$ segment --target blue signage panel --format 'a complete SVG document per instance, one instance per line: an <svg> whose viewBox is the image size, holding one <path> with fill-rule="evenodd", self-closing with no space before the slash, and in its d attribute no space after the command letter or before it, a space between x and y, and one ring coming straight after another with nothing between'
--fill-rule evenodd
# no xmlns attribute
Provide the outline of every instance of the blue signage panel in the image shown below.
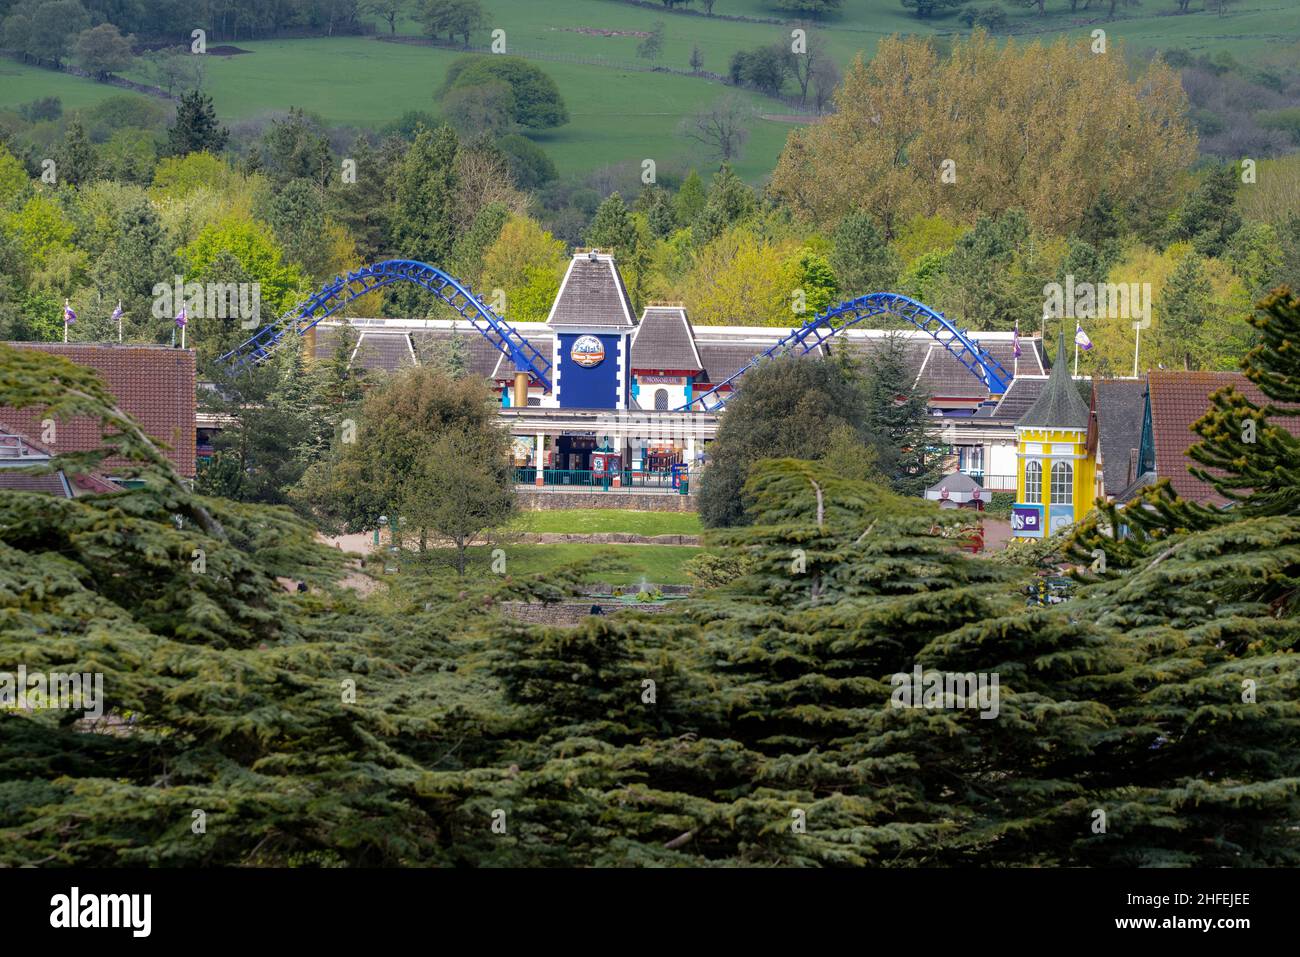
<svg viewBox="0 0 1300 957"><path fill-rule="evenodd" d="M557 363L559 368L558 385L559 405L564 408L617 409L623 384L620 380L618 363L621 335L560 334L558 338Z"/></svg>
<svg viewBox="0 0 1300 957"><path fill-rule="evenodd" d="M1043 506L1039 504L1015 503L1012 508L1011 527L1013 535L1020 537L1043 537Z"/></svg>
<svg viewBox="0 0 1300 957"><path fill-rule="evenodd" d="M1074 510L1072 505L1058 505L1053 503L1050 508L1048 533L1054 534L1064 527L1068 526L1074 522Z"/></svg>

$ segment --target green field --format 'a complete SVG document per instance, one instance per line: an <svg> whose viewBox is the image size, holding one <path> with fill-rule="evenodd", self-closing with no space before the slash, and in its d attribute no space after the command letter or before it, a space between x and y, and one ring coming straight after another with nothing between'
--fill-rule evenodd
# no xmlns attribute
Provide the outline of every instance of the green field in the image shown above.
<svg viewBox="0 0 1300 957"><path fill-rule="evenodd" d="M729 92L728 87L708 79L635 70L637 36L599 36L590 31L645 32L662 21L666 40L658 64L685 70L693 47L700 47L706 70L725 73L733 52L788 39L790 26L684 15L607 0L482 0L489 23L473 42L488 43L490 29L505 29L509 52L532 57L555 79L573 117L568 125L534 136L565 174L621 165L636 170L647 157L663 168L693 166L708 169L714 164L678 132L682 120ZM378 128L410 110L436 111L433 95L458 52L378 41L370 38L341 37L234 43L248 54L209 58L206 85L223 120L241 120L299 105L336 125ZM1194 13L1173 15L1174 0L1148 0L1108 22L1096 9L1070 15L1062 0L1049 0L1049 14L1041 17L1030 7L1004 5L1014 37L1050 39L1060 33L1083 38L1098 26L1139 60L1147 48L1184 47L1198 53L1230 52L1241 60L1272 59L1294 63L1300 58L1300 6L1292 0L1243 0L1224 17L1199 9L1205 0L1193 0ZM920 21L895 0L845 0L842 13L810 26L836 61L846 66L859 51L870 56L880 38L896 33L952 34L963 29L953 14ZM92 81L5 62L0 63L0 109L54 94L70 108L85 106L121 91ZM770 173L792 126L788 123L756 118L738 173L756 183ZM717 0L715 14L761 17L784 16L765 0ZM771 115L789 112L780 102L751 93L743 95L757 111ZM399 34L418 34L418 23L399 22Z"/></svg>
<svg viewBox="0 0 1300 957"><path fill-rule="evenodd" d="M448 66L461 54L444 49L388 43L362 38L331 38L240 43L250 54L210 58L206 86L222 119L241 119L298 105L334 124L377 128L412 110L436 111L433 93L442 83ZM543 68L554 78L571 114L569 124L534 136L564 173L626 163L638 170L643 159L652 157L660 167L672 164L711 166L705 157L691 157L692 144L676 132L682 120L728 92L728 88L715 82L667 74L653 74L566 62L542 62ZM791 126L786 123L758 120L753 123L749 145L737 169L745 178L756 179L771 171ZM752 93L741 94L758 110L769 112L782 109L780 104Z"/></svg>
<svg viewBox="0 0 1300 957"><path fill-rule="evenodd" d="M583 575L583 581L608 583L616 585L634 585L642 583L682 585L692 583L683 568L685 562L702 552L698 547L662 545L594 545L583 543L542 544L517 543L504 545L507 573L513 576L543 575L561 566L587 561L593 562L592 570ZM474 546L469 549L471 563L466 575L479 578L490 574L492 546ZM450 550L437 556L444 560L438 574L453 575Z"/></svg>
<svg viewBox="0 0 1300 957"><path fill-rule="evenodd" d="M530 532L593 534L598 533L624 533L650 536L667 534L698 535L701 531L698 515L693 512L658 512L611 509L591 509L587 510L550 510L525 512L513 526L512 530Z"/></svg>
<svg viewBox="0 0 1300 957"><path fill-rule="evenodd" d="M77 109L91 106L110 96L123 94L124 90L71 75L29 66L7 58L0 58L0 109L11 109L16 106L40 98L52 96L58 97L66 109Z"/></svg>

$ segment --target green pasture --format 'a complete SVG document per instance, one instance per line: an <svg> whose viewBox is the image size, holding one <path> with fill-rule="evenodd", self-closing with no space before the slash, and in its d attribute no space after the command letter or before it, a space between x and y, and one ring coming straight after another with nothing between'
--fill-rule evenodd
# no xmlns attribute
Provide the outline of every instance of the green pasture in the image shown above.
<svg viewBox="0 0 1300 957"><path fill-rule="evenodd" d="M218 114L228 122L297 106L318 114L331 124L378 128L411 110L437 111L433 92L442 84L447 68L461 53L438 48L379 42L368 38L318 38L240 43L250 53L209 59L205 88L213 97ZM653 158L660 167L679 165L713 166L678 130L682 121L729 91L723 84L683 76L647 73L565 62L540 63L555 80L571 114L570 124L534 135L565 174L625 163L639 171L643 158ZM755 181L771 171L791 126L787 123L755 119L746 153L736 167L741 175ZM759 112L781 111L781 104L749 92L740 94Z"/></svg>
<svg viewBox="0 0 1300 957"><path fill-rule="evenodd" d="M122 89L71 75L34 67L6 58L0 58L0 110L11 110L17 106L40 98L54 96L60 99L65 109L78 109L93 106L108 97L125 93Z"/></svg>
<svg viewBox="0 0 1300 957"><path fill-rule="evenodd" d="M706 70L725 72L732 52L789 38L790 25L742 22L673 13L607 0L484 0L488 23L473 41L486 44L492 29L505 29L508 52L549 57L535 61L556 80L573 118L565 127L531 135L549 152L563 175L613 166L637 169L647 157L666 169L690 166L709 169L713 162L679 132L683 120L731 91L727 86L701 78L636 70L636 33L663 22L666 42L658 64L684 70L695 45L701 49ZM411 110L437 111L433 97L457 51L383 42L372 38L338 37L236 43L246 54L208 59L206 85L223 120L237 121L299 105L333 124L376 128ZM1003 2L1015 37L1050 39L1062 32L1082 38L1101 27L1113 44L1122 41L1136 60L1148 48L1183 47L1203 53L1229 52L1243 61L1296 61L1300 54L1300 3L1290 0L1242 0L1224 17L1200 8L1206 0L1194 0L1191 14L1174 15L1175 0L1145 0L1141 6L1121 7L1115 21L1104 18L1105 0L1071 14L1063 0L1049 0L1046 17L1025 6ZM860 51L870 56L880 38L895 33L951 33L963 29L953 13L921 21L894 0L845 0L841 13L808 25L842 66ZM92 81L0 60L0 110L52 94L75 110L122 91ZM792 127L789 123L755 118L738 172L753 183L769 175ZM714 13L760 17L786 17L766 0L717 0ZM758 113L781 114L788 110L778 102L749 92L741 94ZM418 34L418 23L399 21L399 34Z"/></svg>

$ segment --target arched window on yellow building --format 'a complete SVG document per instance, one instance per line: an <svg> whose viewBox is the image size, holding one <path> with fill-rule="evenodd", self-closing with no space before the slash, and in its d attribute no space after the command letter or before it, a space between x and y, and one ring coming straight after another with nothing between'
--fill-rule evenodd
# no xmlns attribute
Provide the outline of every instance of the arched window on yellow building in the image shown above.
<svg viewBox="0 0 1300 957"><path fill-rule="evenodd" d="M1069 463L1057 462L1051 467L1051 504L1068 505L1073 503L1073 468Z"/></svg>
<svg viewBox="0 0 1300 957"><path fill-rule="evenodd" d="M1032 460L1025 465L1025 503L1042 503L1042 466L1040 462Z"/></svg>

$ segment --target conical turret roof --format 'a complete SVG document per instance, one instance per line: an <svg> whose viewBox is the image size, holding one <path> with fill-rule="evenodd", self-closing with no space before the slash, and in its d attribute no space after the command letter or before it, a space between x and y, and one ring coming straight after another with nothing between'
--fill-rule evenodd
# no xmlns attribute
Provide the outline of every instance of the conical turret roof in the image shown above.
<svg viewBox="0 0 1300 957"><path fill-rule="evenodd" d="M1079 393L1069 372L1064 353L1065 336L1063 332L1058 343L1058 354L1046 384L1038 398L1017 422L1016 427L1086 429L1088 425L1090 412L1088 405Z"/></svg>

